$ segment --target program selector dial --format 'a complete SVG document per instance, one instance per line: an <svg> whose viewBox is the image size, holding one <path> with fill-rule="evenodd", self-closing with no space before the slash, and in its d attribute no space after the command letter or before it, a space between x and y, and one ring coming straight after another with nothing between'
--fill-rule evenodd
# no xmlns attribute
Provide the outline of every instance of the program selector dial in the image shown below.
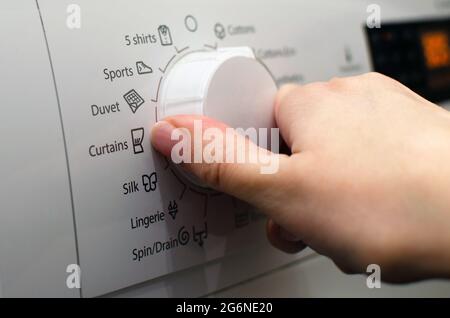
<svg viewBox="0 0 450 318"><path fill-rule="evenodd" d="M188 54L180 59L171 67L162 83L158 108L158 118L181 114L193 114L209 116L224 122L232 127L249 128L270 128L274 126L273 108L277 87L271 75L265 66L256 59L252 50L248 47L221 48L216 51L201 51Z"/></svg>
<svg viewBox="0 0 450 318"><path fill-rule="evenodd" d="M174 63L169 69L161 85L158 107L158 118L162 119L169 116L185 114L203 115L217 119L234 128L275 128L274 111L274 103L277 90L276 84L270 72L255 56L251 48L247 47L233 47L231 48L223 48L213 51L198 51L187 54Z"/></svg>

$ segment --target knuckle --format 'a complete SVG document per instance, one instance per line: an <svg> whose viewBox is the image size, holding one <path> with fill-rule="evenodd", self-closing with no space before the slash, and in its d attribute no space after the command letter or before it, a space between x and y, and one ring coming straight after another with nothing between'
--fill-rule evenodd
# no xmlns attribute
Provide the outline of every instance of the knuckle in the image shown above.
<svg viewBox="0 0 450 318"><path fill-rule="evenodd" d="M214 188L221 188L225 179L227 172L226 164L222 163L211 163L209 164L205 164L199 169L198 174L199 178L203 181L210 186Z"/></svg>
<svg viewBox="0 0 450 318"><path fill-rule="evenodd" d="M329 86L327 82L314 82L316 83L312 83L305 86L303 88L307 91L314 93L322 92L329 89Z"/></svg>
<svg viewBox="0 0 450 318"><path fill-rule="evenodd" d="M360 87L366 82L369 81L373 82L374 81L378 81L382 75L378 73L373 72L369 72L358 76L344 77L336 77L331 79L328 83L331 89L352 89Z"/></svg>
<svg viewBox="0 0 450 318"><path fill-rule="evenodd" d="M329 97L330 88L327 82L316 82L315 83L311 83L300 88L296 99L292 101L299 103L298 102L301 97L301 104L305 104L306 100L310 104L314 104L323 99Z"/></svg>
<svg viewBox="0 0 450 318"><path fill-rule="evenodd" d="M337 77L333 77L327 84L330 89L338 89L347 88L349 85L351 81L351 78L345 78Z"/></svg>
<svg viewBox="0 0 450 318"><path fill-rule="evenodd" d="M364 77L362 78L373 80L384 80L388 79L388 77L377 72L369 72L361 76Z"/></svg>
<svg viewBox="0 0 450 318"><path fill-rule="evenodd" d="M303 86L298 86L290 90L280 98L277 102L277 110L289 109L292 107L297 107L298 105L302 105L307 101L314 101L327 95L323 93L329 90L327 83L323 82L313 82L315 83L310 83Z"/></svg>
<svg viewBox="0 0 450 318"><path fill-rule="evenodd" d="M380 86L387 87L403 87L403 85L399 82L387 76L377 72L370 72L363 75L362 76L362 77L369 87L372 87L373 84Z"/></svg>
<svg viewBox="0 0 450 318"><path fill-rule="evenodd" d="M335 91L353 91L368 92L378 89L376 88L396 87L398 88L403 85L396 81L380 73L376 72L371 72L356 76L341 78L335 78L331 79L328 83L330 90Z"/></svg>

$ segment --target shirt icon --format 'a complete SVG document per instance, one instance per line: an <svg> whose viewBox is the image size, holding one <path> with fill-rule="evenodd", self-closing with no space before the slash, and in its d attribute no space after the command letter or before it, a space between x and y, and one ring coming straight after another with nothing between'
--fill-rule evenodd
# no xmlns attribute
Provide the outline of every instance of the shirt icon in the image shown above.
<svg viewBox="0 0 450 318"><path fill-rule="evenodd" d="M160 27L159 25L158 31L161 43L161 45L166 46L173 45L171 33L169 27L165 25L161 25Z"/></svg>

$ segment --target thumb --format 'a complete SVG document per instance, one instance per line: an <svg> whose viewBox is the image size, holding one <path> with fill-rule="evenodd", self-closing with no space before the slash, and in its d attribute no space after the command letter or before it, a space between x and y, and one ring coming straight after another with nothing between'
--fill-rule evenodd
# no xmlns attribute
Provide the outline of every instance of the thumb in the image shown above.
<svg viewBox="0 0 450 318"><path fill-rule="evenodd" d="M156 124L153 128L151 141L154 147L165 156L169 158L176 163L181 163L183 167L209 186L219 191L227 193L258 207L266 207L280 201L275 197L280 191L271 191L277 187L282 187L283 178L283 169L286 164L287 156L276 154L258 146L235 130L222 123L208 117L191 115L181 115L166 118Z"/></svg>

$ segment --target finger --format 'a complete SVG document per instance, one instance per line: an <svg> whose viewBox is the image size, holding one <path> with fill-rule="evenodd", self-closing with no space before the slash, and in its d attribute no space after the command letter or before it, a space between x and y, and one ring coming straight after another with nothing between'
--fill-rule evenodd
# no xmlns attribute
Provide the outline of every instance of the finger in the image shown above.
<svg viewBox="0 0 450 318"><path fill-rule="evenodd" d="M296 121L296 117L292 116L298 111L292 104L297 101L294 100L296 92L298 92L300 86L293 84L288 84L281 87L278 92L275 103L275 119L280 130L281 135L287 146L291 149L295 139L295 134L293 134L293 126Z"/></svg>
<svg viewBox="0 0 450 318"><path fill-rule="evenodd" d="M281 187L284 180L283 178L286 162L289 158L283 155L276 154L261 148L246 138L224 124L213 119L201 116L181 115L167 118L154 126L152 136L153 146L165 156L174 159L174 150L180 148L180 140L187 138L192 148L190 152L190 162L184 161L183 166L203 182L209 186L220 191L225 192L259 207L270 200L274 202L281 202L279 196L281 192L271 190ZM213 158L207 158L206 151L213 144L210 140L219 141L214 144ZM179 133L180 129L183 129L183 138L172 138ZM211 132L221 135L212 139L206 137L211 136Z"/></svg>
<svg viewBox="0 0 450 318"><path fill-rule="evenodd" d="M272 245L277 248L284 252L293 254L301 251L307 247L303 242L282 228L271 219L268 219L266 227L267 236Z"/></svg>
<svg viewBox="0 0 450 318"><path fill-rule="evenodd" d="M275 118L282 137L290 148L293 154L299 153L306 147L302 142L305 138L308 127L315 127L320 119L319 114L323 111L330 94L329 84L318 82L302 86L291 84L281 87L277 95L275 106Z"/></svg>

